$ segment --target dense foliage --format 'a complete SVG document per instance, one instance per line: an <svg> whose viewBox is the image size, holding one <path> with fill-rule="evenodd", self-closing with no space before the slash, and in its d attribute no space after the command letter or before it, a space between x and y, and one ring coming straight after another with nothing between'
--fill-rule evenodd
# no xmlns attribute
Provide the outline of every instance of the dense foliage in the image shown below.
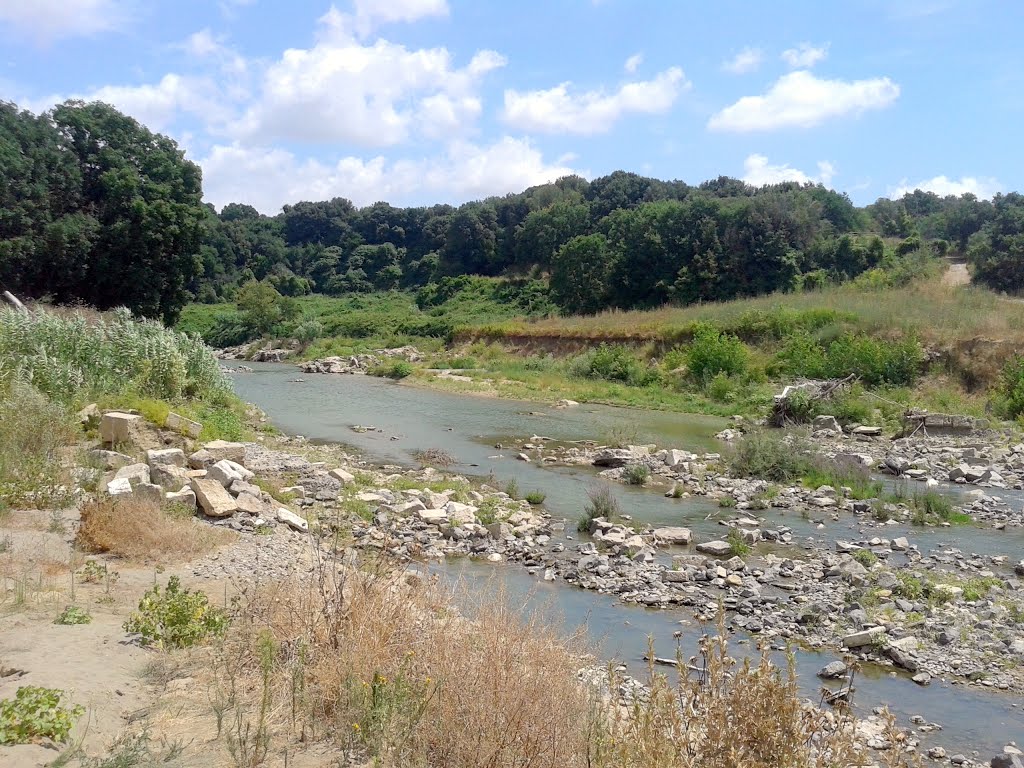
<svg viewBox="0 0 1024 768"><path fill-rule="evenodd" d="M69 101L40 116L20 111L12 104L0 101L0 228L0 278L8 289L29 298L49 297L60 303L84 302L102 309L124 305L141 315L173 321L190 296L186 289L196 274L202 222L208 210L201 204L201 172L169 138L155 133L105 104Z"/></svg>

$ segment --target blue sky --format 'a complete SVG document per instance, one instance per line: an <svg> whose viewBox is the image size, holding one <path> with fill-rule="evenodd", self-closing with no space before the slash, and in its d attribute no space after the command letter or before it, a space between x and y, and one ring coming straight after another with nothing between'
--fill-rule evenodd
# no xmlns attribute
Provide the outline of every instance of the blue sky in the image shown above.
<svg viewBox="0 0 1024 768"><path fill-rule="evenodd" d="M0 0L0 97L37 112L69 97L105 100L173 138L203 167L206 198L218 206L237 200L274 214L284 203L344 196L363 206L381 199L399 205L462 201L511 192L573 172L591 178L619 169L694 183L725 174L759 184L789 179L821 181L863 204L919 186L946 195L970 191L982 197L1023 187L1024 157L1019 142L1024 106L1024 2L987 0L847 0L843 2L721 2L620 0L340 0L336 3L295 0L150 1L136 0Z"/></svg>

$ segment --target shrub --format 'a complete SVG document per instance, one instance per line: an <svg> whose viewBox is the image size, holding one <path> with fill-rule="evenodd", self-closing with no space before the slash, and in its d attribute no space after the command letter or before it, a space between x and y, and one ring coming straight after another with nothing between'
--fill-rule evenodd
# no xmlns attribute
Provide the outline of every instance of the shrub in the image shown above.
<svg viewBox="0 0 1024 768"><path fill-rule="evenodd" d="M733 476L757 478L775 482L790 482L802 476L810 466L809 459L805 456L801 446L794 444L787 444L777 437L763 431L755 431L748 434L733 447L727 459Z"/></svg>
<svg viewBox="0 0 1024 768"><path fill-rule="evenodd" d="M41 739L48 739L60 743L67 741L75 722L85 713L85 708L79 705L68 707L61 704L66 694L63 690L31 686L19 687L13 699L0 700L0 745L25 744Z"/></svg>
<svg viewBox="0 0 1024 768"><path fill-rule="evenodd" d="M222 636L229 626L228 614L223 610L211 605L207 596L203 591L183 589L177 576L172 576L168 581L165 592L161 592L159 585L154 585L141 599L137 611L133 612L123 626L127 633L137 635L142 646L153 645L163 649L192 647L210 638Z"/></svg>
<svg viewBox="0 0 1024 768"><path fill-rule="evenodd" d="M855 551L852 556L855 561L867 568L869 568L878 562L878 557L874 552L865 548Z"/></svg>
<svg viewBox="0 0 1024 768"><path fill-rule="evenodd" d="M546 499L546 495L544 492L537 490L533 490L528 492L525 497L526 501L532 505L537 506L543 504Z"/></svg>
<svg viewBox="0 0 1024 768"><path fill-rule="evenodd" d="M888 384L895 386L907 386L913 384L918 377L923 359L923 352L920 344L914 337L898 340L879 340L868 337L845 334L829 344L825 359L825 372L829 377L840 378L853 373L866 383L872 385Z"/></svg>
<svg viewBox="0 0 1024 768"><path fill-rule="evenodd" d="M512 478L506 482L503 490L511 499L516 500L520 497L520 491L518 483L515 478Z"/></svg>
<svg viewBox="0 0 1024 768"><path fill-rule="evenodd" d="M621 512L619 505L610 487L606 485L598 485L587 490L588 499L584 506L584 512L577 525L579 531L588 531L591 521L597 518L603 518L610 521L620 516Z"/></svg>
<svg viewBox="0 0 1024 768"><path fill-rule="evenodd" d="M106 497L88 502L81 509L81 522L76 538L76 545L86 552L105 553L135 561L165 563L188 560L202 555L235 538L231 532L204 524L193 518L184 519L167 511L154 501L131 496L126 498Z"/></svg>
<svg viewBox="0 0 1024 768"><path fill-rule="evenodd" d="M87 611L77 606L72 605L66 607L62 613L56 618L54 623L60 625L81 625L91 623L92 619L91 615Z"/></svg>
<svg viewBox="0 0 1024 768"><path fill-rule="evenodd" d="M398 360L390 362L379 364L369 371L371 375L398 380L403 379L411 375L414 371L414 366L409 362L402 360Z"/></svg>
<svg viewBox="0 0 1024 768"><path fill-rule="evenodd" d="M10 383L5 397L0 385L0 488L0 507L26 507L41 508L62 506L70 501L66 488L66 478L61 466L61 451L75 440L76 430L66 410L48 399L45 395L31 385L16 380Z"/></svg>
<svg viewBox="0 0 1024 768"><path fill-rule="evenodd" d="M996 406L999 413L1007 418L1015 419L1024 414L1024 356L1016 355L1007 362L1002 371L997 388Z"/></svg>
<svg viewBox="0 0 1024 768"><path fill-rule="evenodd" d="M729 532L727 535L726 540L730 547L729 552L731 556L742 556L751 552L751 547L744 539L740 530L736 528L730 528Z"/></svg>
<svg viewBox="0 0 1024 768"><path fill-rule="evenodd" d="M866 467L849 463L839 463L833 460L820 459L811 461L803 476L804 484L811 489L827 485L837 489L844 487L850 488L850 497L859 500L878 498L882 496L884 487L881 481L874 480Z"/></svg>
<svg viewBox="0 0 1024 768"><path fill-rule="evenodd" d="M693 339L687 350L687 365L690 376L699 381L707 381L718 374L733 376L741 374L746 370L750 353L746 346L735 336L723 333L709 325L699 325L695 331Z"/></svg>
<svg viewBox="0 0 1024 768"><path fill-rule="evenodd" d="M629 485L642 486L646 484L650 477L650 470L645 464L633 464L626 467L624 471L624 478Z"/></svg>
<svg viewBox="0 0 1024 768"><path fill-rule="evenodd" d="M597 350L592 350L576 358L570 365L570 373L581 378L601 379L609 381L616 381L635 386L646 386L659 380L659 373L640 362L626 346L601 344Z"/></svg>
<svg viewBox="0 0 1024 768"><path fill-rule="evenodd" d="M930 490L922 492L915 492L910 500L910 505L914 513L911 521L918 525L938 521L962 524L970 521L970 516L957 511L953 503L945 496L935 490Z"/></svg>
<svg viewBox="0 0 1024 768"><path fill-rule="evenodd" d="M725 495L718 498L718 506L721 508L735 508L738 502L734 496L729 495Z"/></svg>

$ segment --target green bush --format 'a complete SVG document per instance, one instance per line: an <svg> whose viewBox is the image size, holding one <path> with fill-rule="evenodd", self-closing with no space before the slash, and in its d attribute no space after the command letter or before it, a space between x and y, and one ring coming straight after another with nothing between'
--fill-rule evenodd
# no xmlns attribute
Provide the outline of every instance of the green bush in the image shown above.
<svg viewBox="0 0 1024 768"><path fill-rule="evenodd" d="M66 607L62 613L56 618L54 623L60 625L81 625L91 623L92 619L91 615L85 610L77 606L72 605Z"/></svg>
<svg viewBox="0 0 1024 768"><path fill-rule="evenodd" d="M878 557L874 552L869 549L864 548L856 551L852 554L853 559L865 567L869 568L878 562Z"/></svg>
<svg viewBox="0 0 1024 768"><path fill-rule="evenodd" d="M1001 415L1007 418L1015 419L1024 414L1024 356L1016 355L1007 362L1002 371L997 388L996 408Z"/></svg>
<svg viewBox="0 0 1024 768"><path fill-rule="evenodd" d="M543 504L546 499L546 494L543 492L538 490L534 490L527 493L525 497L525 500L532 505L537 506Z"/></svg>
<svg viewBox="0 0 1024 768"><path fill-rule="evenodd" d="M919 376L923 359L923 351L919 342L913 337L897 340L880 340L865 335L843 334L824 347L805 332L789 338L777 355L784 371L792 375L814 378L842 378L854 373L867 385L880 385L907 386L913 384Z"/></svg>
<svg viewBox="0 0 1024 768"><path fill-rule="evenodd" d="M646 484L650 477L650 470L645 464L633 464L626 467L624 471L624 479L628 485L642 486Z"/></svg>
<svg viewBox="0 0 1024 768"><path fill-rule="evenodd" d="M602 485L587 490L588 499L584 507L584 512L578 522L578 530L582 532L588 531L590 522L599 517L611 521L620 516L621 512L619 505L610 487Z"/></svg>
<svg viewBox="0 0 1024 768"><path fill-rule="evenodd" d="M203 591L183 589L177 576L171 576L165 591L161 592L159 585L155 585L142 597L137 611L133 612L123 626L126 633L138 635L141 645L165 648L179 648L190 647L211 638L223 635L230 623L226 612L210 604L207 596Z"/></svg>
<svg viewBox="0 0 1024 768"><path fill-rule="evenodd" d="M75 723L85 712L85 708L79 705L68 707L61 704L66 694L63 690L24 685L18 689L13 699L0 700L0 745L26 744L43 738L62 743L67 740Z"/></svg>
<svg viewBox="0 0 1024 768"><path fill-rule="evenodd" d="M748 477L767 480L774 482L790 482L799 478L810 468L810 461L799 445L785 443L779 438L762 430L749 433L732 448L727 458L731 474L736 477Z"/></svg>
<svg viewBox="0 0 1024 768"><path fill-rule="evenodd" d="M414 366L409 362L402 360L397 360L388 363L384 363L377 366L370 370L371 375L388 378L396 380L401 380L411 375L414 371Z"/></svg>
<svg viewBox="0 0 1024 768"><path fill-rule="evenodd" d="M731 546L729 552L731 556L743 556L751 552L751 547L746 543L740 530L736 528L730 528L729 532L726 538L727 543Z"/></svg>
<svg viewBox="0 0 1024 768"><path fill-rule="evenodd" d="M698 381L706 381L719 374L734 376L742 374L746 369L749 357L747 346L735 336L723 333L711 326L702 324L696 328L693 339L687 350L687 365L689 374Z"/></svg>
<svg viewBox="0 0 1024 768"><path fill-rule="evenodd" d="M581 378L600 379L620 382L634 386L645 386L657 382L660 377L658 371L645 365L636 358L633 352L624 346L603 344L596 350L592 350L576 358L570 365L570 373Z"/></svg>

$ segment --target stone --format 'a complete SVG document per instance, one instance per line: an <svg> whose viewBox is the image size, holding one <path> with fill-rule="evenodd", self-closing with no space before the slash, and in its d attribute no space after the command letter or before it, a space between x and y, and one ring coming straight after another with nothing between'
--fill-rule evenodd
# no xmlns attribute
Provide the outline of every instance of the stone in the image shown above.
<svg viewBox="0 0 1024 768"><path fill-rule="evenodd" d="M131 495L133 491L133 487L127 478L115 478L107 483L106 487L108 495L112 496Z"/></svg>
<svg viewBox="0 0 1024 768"><path fill-rule="evenodd" d="M205 444L204 449L212 455L214 462L226 460L239 464L244 464L246 445L242 443L218 440Z"/></svg>
<svg viewBox="0 0 1024 768"><path fill-rule="evenodd" d="M207 469L207 478L213 480L217 480L226 488L230 487L236 480L248 481L256 475L241 465L229 460L219 460Z"/></svg>
<svg viewBox="0 0 1024 768"><path fill-rule="evenodd" d="M851 431L852 434L858 436L880 436L882 433L882 427L861 425L854 427Z"/></svg>
<svg viewBox="0 0 1024 768"><path fill-rule="evenodd" d="M143 422L142 416L113 411L103 414L100 421L100 439L106 446L131 445L136 444L136 437L141 429Z"/></svg>
<svg viewBox="0 0 1024 768"><path fill-rule="evenodd" d="M828 664L818 671L817 676L824 679L838 679L843 677L847 672L847 666L841 659Z"/></svg>
<svg viewBox="0 0 1024 768"><path fill-rule="evenodd" d="M101 419L102 415L101 411L96 403L91 403L80 410L76 415L76 417L79 423L85 425L98 420Z"/></svg>
<svg viewBox="0 0 1024 768"><path fill-rule="evenodd" d="M440 526L448 523L448 517L446 512L442 509L425 509L418 510L415 514L418 519L427 524L436 526Z"/></svg>
<svg viewBox="0 0 1024 768"><path fill-rule="evenodd" d="M289 486L281 488L281 493L292 497L295 499L302 499L306 498L306 489L300 485L293 486Z"/></svg>
<svg viewBox="0 0 1024 768"><path fill-rule="evenodd" d="M449 520L453 523L459 525L474 522L476 519L477 507L453 501L450 501L445 505L444 510Z"/></svg>
<svg viewBox="0 0 1024 768"><path fill-rule="evenodd" d="M693 538L692 531L684 527L660 527L653 530L653 536L656 541L669 544L684 545L690 544Z"/></svg>
<svg viewBox="0 0 1024 768"><path fill-rule="evenodd" d="M894 551L907 551L910 547L909 540L905 537L898 537L892 540L891 546Z"/></svg>
<svg viewBox="0 0 1024 768"><path fill-rule="evenodd" d="M344 486L352 485L355 481L354 475L343 469L339 468L336 468L329 471L329 476L339 481Z"/></svg>
<svg viewBox="0 0 1024 768"><path fill-rule="evenodd" d="M731 544L725 541L719 540L709 541L697 545L696 549L699 552L717 557L721 557L729 554L732 548Z"/></svg>
<svg viewBox="0 0 1024 768"><path fill-rule="evenodd" d="M198 439L202 432L204 426L200 423L192 420L171 411L167 416L165 422L165 427L178 432L194 439Z"/></svg>
<svg viewBox="0 0 1024 768"><path fill-rule="evenodd" d="M177 492L166 493L165 497L165 501L170 504L178 504L187 507L193 511L197 509L197 496L191 488L185 488Z"/></svg>
<svg viewBox="0 0 1024 768"><path fill-rule="evenodd" d="M555 407L560 408L569 408L579 406L579 402L569 399L561 399L557 402Z"/></svg>
<svg viewBox="0 0 1024 768"><path fill-rule="evenodd" d="M105 470L115 470L128 465L135 463L135 459L125 454L114 451L99 449L94 449L89 451L89 456L90 460L101 466Z"/></svg>
<svg viewBox="0 0 1024 768"><path fill-rule="evenodd" d="M612 468L619 468L624 467L634 461L635 457L632 450L627 448L609 448L599 451L593 460L593 466Z"/></svg>
<svg viewBox="0 0 1024 768"><path fill-rule="evenodd" d="M146 453L147 462L151 468L158 466L174 466L182 468L186 467L187 461L185 454L181 449L171 448L172 449L152 450L148 450Z"/></svg>
<svg viewBox="0 0 1024 768"><path fill-rule="evenodd" d="M168 465L164 466L158 465L150 469L150 474L152 482L169 491L177 491L190 484L192 478L189 470L173 465Z"/></svg>
<svg viewBox="0 0 1024 768"><path fill-rule="evenodd" d="M1004 751L1004 753L996 756L991 759L990 764L991 768L1024 768L1024 762L1020 755L1012 752Z"/></svg>
<svg viewBox="0 0 1024 768"><path fill-rule="evenodd" d="M737 587L743 587L743 579L739 574L733 573L727 576L725 580L728 586Z"/></svg>
<svg viewBox="0 0 1024 768"><path fill-rule="evenodd" d="M126 479L134 486L143 483L150 483L151 479L149 465L142 463L138 463L121 467L115 474L114 479Z"/></svg>
<svg viewBox="0 0 1024 768"><path fill-rule="evenodd" d="M448 503L449 499L447 495L427 490L420 494L420 498L428 509L441 509Z"/></svg>
<svg viewBox="0 0 1024 768"><path fill-rule="evenodd" d="M842 645L851 649L871 645L885 637L886 633L885 627L879 626L875 626L861 631L850 634L844 637L842 641Z"/></svg>
<svg viewBox="0 0 1024 768"><path fill-rule="evenodd" d="M815 417L812 423L812 431L827 430L832 431L837 433L841 433L841 427L838 421L834 416L828 415L820 415Z"/></svg>
<svg viewBox="0 0 1024 768"><path fill-rule="evenodd" d="M191 454L188 458L188 466L194 470L205 469L213 464L216 460L212 453L204 449L201 449Z"/></svg>
<svg viewBox="0 0 1024 768"><path fill-rule="evenodd" d="M930 684L931 680L931 675L925 671L920 673L916 674L911 678L913 682L917 684L922 686L926 686Z"/></svg>
<svg viewBox="0 0 1024 768"><path fill-rule="evenodd" d="M278 508L276 512L276 518L278 522L288 525L292 529L302 533L307 533L309 529L308 521L290 510L283 508Z"/></svg>
<svg viewBox="0 0 1024 768"><path fill-rule="evenodd" d="M243 512L254 516L258 516L268 511L267 505L259 497L247 492L242 492L235 497L236 511Z"/></svg>
<svg viewBox="0 0 1024 768"><path fill-rule="evenodd" d="M693 455L685 451L672 449L667 451L664 462L667 467L675 467L694 459Z"/></svg>
<svg viewBox="0 0 1024 768"><path fill-rule="evenodd" d="M160 504L164 499L164 491L160 486L152 483L140 483L134 487L134 494L140 498L146 499Z"/></svg>
<svg viewBox="0 0 1024 768"><path fill-rule="evenodd" d="M199 508L208 516L219 518L231 516L238 509L235 499L230 495L221 482L217 480L206 478L192 480L192 489L196 495Z"/></svg>

